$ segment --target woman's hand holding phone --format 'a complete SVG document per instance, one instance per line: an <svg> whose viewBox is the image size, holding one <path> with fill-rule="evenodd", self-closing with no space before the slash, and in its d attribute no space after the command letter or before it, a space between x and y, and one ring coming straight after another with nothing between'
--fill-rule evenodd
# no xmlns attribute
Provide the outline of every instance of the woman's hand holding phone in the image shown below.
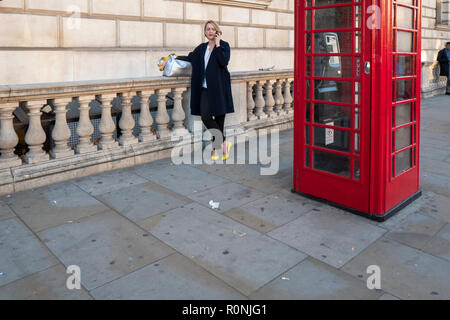
<svg viewBox="0 0 450 320"><path fill-rule="evenodd" d="M222 38L220 33L218 32L216 32L215 39L215 45L218 47L220 47L220 42L221 38Z"/></svg>

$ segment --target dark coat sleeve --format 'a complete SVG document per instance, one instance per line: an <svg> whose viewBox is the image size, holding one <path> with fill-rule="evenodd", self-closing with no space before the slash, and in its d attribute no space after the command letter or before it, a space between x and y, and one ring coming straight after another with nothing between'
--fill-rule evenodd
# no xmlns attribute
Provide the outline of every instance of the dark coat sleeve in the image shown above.
<svg viewBox="0 0 450 320"><path fill-rule="evenodd" d="M230 58L230 48L227 42L221 41L221 45L218 47L214 47L218 63L222 68L227 66L229 62Z"/></svg>
<svg viewBox="0 0 450 320"><path fill-rule="evenodd" d="M448 62L448 58L446 54L445 49L441 50L440 50L438 54L437 59L440 62Z"/></svg>
<svg viewBox="0 0 450 320"><path fill-rule="evenodd" d="M191 52L187 55L189 56L181 56L176 58L176 59L190 62L192 63L193 58L195 50Z"/></svg>
<svg viewBox="0 0 450 320"><path fill-rule="evenodd" d="M440 75L442 76L446 76L448 77L450 73L449 70L449 61L445 49L441 49L443 50L439 51L437 59L440 65Z"/></svg>

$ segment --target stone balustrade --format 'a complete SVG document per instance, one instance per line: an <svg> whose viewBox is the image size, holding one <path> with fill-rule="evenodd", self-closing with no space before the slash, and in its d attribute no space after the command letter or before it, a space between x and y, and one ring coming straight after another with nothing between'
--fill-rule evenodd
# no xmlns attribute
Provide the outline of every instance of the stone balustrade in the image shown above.
<svg viewBox="0 0 450 320"><path fill-rule="evenodd" d="M195 138L194 121L201 121L199 116L191 116L189 102L190 90L188 77L169 78L161 77L149 77L107 81L92 81L35 85L0 86L0 194L8 193L87 175L134 165L170 156L170 152L176 142L186 137ZM226 115L225 130L239 127L243 130L274 127L284 129L292 127L293 115L293 70L234 72L231 77L235 113Z"/></svg>

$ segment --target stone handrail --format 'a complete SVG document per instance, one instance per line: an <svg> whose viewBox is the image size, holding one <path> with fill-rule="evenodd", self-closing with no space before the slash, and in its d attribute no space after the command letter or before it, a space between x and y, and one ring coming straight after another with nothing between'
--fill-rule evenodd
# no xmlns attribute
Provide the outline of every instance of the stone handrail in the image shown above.
<svg viewBox="0 0 450 320"><path fill-rule="evenodd" d="M55 182L42 177L74 170L76 176L90 174L81 173L78 169L135 157L128 165L150 161L155 158L149 154L172 148L171 142L193 134L189 103L190 77L147 77L141 78L22 85L0 86L0 194ZM235 116L228 117L226 127L239 126L245 128L271 127L293 121L293 102L292 93L293 70L268 71L237 72L231 74L233 96L235 107ZM106 167L93 172L111 170L111 166ZM72 118L67 115L75 110L77 114ZM71 175L66 174L61 180L67 179ZM167 103L168 98L174 102Z"/></svg>

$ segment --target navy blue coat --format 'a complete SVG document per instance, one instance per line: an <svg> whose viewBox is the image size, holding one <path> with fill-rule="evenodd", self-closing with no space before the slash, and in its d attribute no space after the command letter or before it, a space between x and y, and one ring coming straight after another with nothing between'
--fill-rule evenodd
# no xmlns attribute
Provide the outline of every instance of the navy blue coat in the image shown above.
<svg viewBox="0 0 450 320"><path fill-rule="evenodd" d="M191 85L191 91L190 106L192 115L201 115L200 108L201 89L204 77L206 77L208 92L208 102L210 109L211 115L216 116L234 112L234 106L232 97L230 75L227 66L230 59L230 49L229 45L226 41L220 40L220 47L215 46L210 56L206 70L204 70L204 55L208 42L203 43L198 46L185 57L179 57L178 59L191 62L192 66Z"/></svg>
<svg viewBox="0 0 450 320"><path fill-rule="evenodd" d="M446 52L446 48L440 50L438 54L437 60L439 61L440 65L440 75L449 77L449 63L448 58Z"/></svg>

